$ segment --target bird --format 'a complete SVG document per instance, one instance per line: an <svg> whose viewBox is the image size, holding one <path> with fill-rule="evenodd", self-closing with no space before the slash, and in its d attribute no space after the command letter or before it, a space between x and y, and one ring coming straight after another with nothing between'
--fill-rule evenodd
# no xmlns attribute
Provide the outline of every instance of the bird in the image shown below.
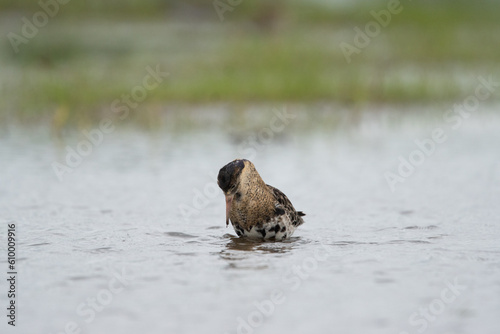
<svg viewBox="0 0 500 334"><path fill-rule="evenodd" d="M217 183L225 195L226 207L226 228L231 223L238 237L246 237L252 239L282 241L291 237L297 227L305 223L302 217L306 215L301 211L296 211L292 204L285 194L278 189L265 183L250 160L243 159L237 159L230 162L220 169L217 179Z"/></svg>

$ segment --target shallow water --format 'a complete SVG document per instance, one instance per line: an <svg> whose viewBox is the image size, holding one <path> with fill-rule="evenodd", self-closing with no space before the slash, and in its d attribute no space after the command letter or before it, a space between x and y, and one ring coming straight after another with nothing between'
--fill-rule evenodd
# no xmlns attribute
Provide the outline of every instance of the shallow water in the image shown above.
<svg viewBox="0 0 500 334"><path fill-rule="evenodd" d="M50 163L64 159L64 147L40 133L9 129L0 136L0 153L1 267L6 276L6 223L16 223L18 242L18 316L15 331L2 320L2 332L31 333L141 333L421 333L498 333L500 308L500 118L493 113L474 115L455 131L435 119L425 120L410 112L395 125L387 124L380 114L364 116L357 124L333 131L323 124L320 131L287 129L256 147L238 143L251 137L237 138L216 127L173 135L165 133L146 134L139 131L118 131L109 135L82 163L59 182ZM305 222L287 242L259 243L237 238L233 230L225 227L225 206L223 197L214 180L219 167L247 152L265 181L286 193L297 209L306 212ZM449 137L392 192L383 173L398 170L398 156L408 157L416 148L414 140L428 138L432 130L442 126ZM2 310L7 306L5 278L0 283ZM76 147L77 139L68 142Z"/></svg>

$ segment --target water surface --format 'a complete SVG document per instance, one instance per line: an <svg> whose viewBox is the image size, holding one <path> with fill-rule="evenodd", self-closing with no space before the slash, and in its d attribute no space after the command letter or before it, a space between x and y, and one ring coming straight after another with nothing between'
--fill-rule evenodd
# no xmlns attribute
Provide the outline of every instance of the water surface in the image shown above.
<svg viewBox="0 0 500 334"><path fill-rule="evenodd" d="M14 331L2 320L2 333L63 333L76 326L84 333L332 333L498 333L500 308L500 119L492 113L475 115L455 131L436 119L419 120L419 116L410 113L393 126L380 115L363 116L357 124L341 129L330 129L328 124L298 131L288 128L253 149L244 142L270 123L266 119L239 137L222 126L178 133L120 130L107 136L84 161L60 182L50 164L64 159L64 146L78 144L76 136L60 145L42 133L11 129L0 136L0 191L2 266L6 272L5 247L6 223L16 223L18 234L18 326ZM287 242L257 243L235 237L234 230L225 227L225 203L214 179L219 168L236 157L251 157L264 180L285 192L298 210L306 212L305 222ZM414 140L425 140L436 127L444 127L448 138L392 192L383 174L388 171L397 172L399 155L406 158L417 148ZM6 305L5 282L2 278L2 309Z"/></svg>

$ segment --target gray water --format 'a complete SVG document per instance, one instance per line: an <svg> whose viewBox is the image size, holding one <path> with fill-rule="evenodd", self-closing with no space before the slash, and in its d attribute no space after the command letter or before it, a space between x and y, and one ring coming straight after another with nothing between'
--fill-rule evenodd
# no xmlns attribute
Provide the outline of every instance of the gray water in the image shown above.
<svg viewBox="0 0 500 334"><path fill-rule="evenodd" d="M292 125L253 146L244 142L270 124L264 117L240 136L222 126L148 133L138 130L119 129L110 135L69 174L59 181L50 164L63 161L67 143L75 148L81 138L72 137L61 143L42 132L5 128L0 138L1 273L7 277L6 245L7 223L16 223L18 285L16 329L8 326L6 316L2 315L1 333L460 333L500 333L500 118L493 111L476 114L455 130L438 118L426 118L410 112L393 124L382 112L363 115L350 125L332 126L324 122L309 127ZM256 243L235 237L233 229L225 227L225 202L214 180L219 168L236 157L251 158L264 180L286 193L297 209L306 212L305 222L287 242ZM392 192L383 174L389 171L397 172L399 155L407 159L417 147L413 140L425 140L440 126L448 137ZM6 315L6 280L1 278L1 308Z"/></svg>

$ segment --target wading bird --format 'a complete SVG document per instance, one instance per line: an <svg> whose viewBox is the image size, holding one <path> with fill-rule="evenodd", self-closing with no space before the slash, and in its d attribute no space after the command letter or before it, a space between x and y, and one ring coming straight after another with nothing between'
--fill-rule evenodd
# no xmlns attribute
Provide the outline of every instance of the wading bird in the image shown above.
<svg viewBox="0 0 500 334"><path fill-rule="evenodd" d="M302 218L305 214L300 211L296 211L287 196L278 189L266 184L260 176L252 162L244 159L236 159L220 169L218 176L218 184L225 196L226 202L226 227L231 222L238 236L243 236L255 239L283 240L289 238L294 232L297 227L304 223Z"/></svg>

